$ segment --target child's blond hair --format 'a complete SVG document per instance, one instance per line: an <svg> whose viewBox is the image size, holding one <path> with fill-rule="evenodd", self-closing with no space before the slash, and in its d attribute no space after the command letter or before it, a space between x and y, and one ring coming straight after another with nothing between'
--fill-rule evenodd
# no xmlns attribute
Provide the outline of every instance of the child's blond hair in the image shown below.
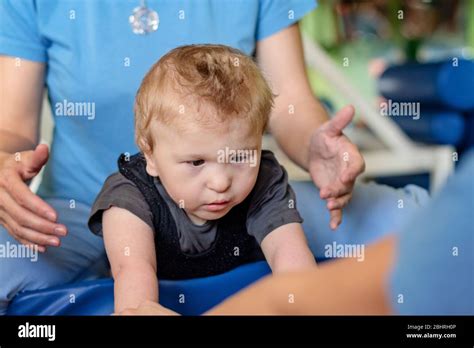
<svg viewBox="0 0 474 348"><path fill-rule="evenodd" d="M153 150L153 140L150 130L150 123L154 118L166 124L176 122L185 111L184 100L199 109L202 103L210 107L215 111L213 121L218 120L224 122L232 118L240 117L248 120L253 130L260 135L264 133L273 104L273 95L270 88L253 60L238 50L224 45L204 44L202 45L189 45L175 48L162 57L150 70L145 76L137 93L134 110L135 114L135 141L142 152L150 154ZM202 122L208 122L211 118L207 116L198 120Z"/></svg>

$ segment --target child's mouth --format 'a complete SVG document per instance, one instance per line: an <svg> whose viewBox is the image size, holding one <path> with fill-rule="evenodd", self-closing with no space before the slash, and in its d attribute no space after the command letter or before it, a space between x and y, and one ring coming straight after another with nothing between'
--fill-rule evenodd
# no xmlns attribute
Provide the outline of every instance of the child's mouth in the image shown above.
<svg viewBox="0 0 474 348"><path fill-rule="evenodd" d="M230 202L231 201L217 201L219 202L214 202L209 204L205 204L204 207L209 211L217 212L223 210L227 207Z"/></svg>

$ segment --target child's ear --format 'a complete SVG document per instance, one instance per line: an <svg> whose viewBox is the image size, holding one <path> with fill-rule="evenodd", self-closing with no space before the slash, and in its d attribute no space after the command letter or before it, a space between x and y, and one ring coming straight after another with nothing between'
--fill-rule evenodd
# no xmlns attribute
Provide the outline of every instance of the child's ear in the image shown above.
<svg viewBox="0 0 474 348"><path fill-rule="evenodd" d="M155 164L155 162L153 158L151 153L144 153L144 154L146 161L146 170L149 175L154 177L158 177L159 176L158 169Z"/></svg>

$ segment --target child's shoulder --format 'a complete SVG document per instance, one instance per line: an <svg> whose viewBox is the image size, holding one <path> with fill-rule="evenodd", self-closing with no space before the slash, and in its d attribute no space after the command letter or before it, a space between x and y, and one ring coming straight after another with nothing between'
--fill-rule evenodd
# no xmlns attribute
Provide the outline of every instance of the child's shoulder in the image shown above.
<svg viewBox="0 0 474 348"><path fill-rule="evenodd" d="M102 233L102 213L113 206L128 210L148 224L151 228L153 225L151 211L144 197L136 185L132 181L128 179L119 172L116 172L107 177L100 192L97 197L92 207L88 222L88 225L92 232L101 235Z"/></svg>
<svg viewBox="0 0 474 348"><path fill-rule="evenodd" d="M107 177L104 182L101 190L97 197L96 201L97 200L106 198L109 199L112 197L125 197L136 199L145 200L141 192L135 183L131 180L127 178L120 172L115 172Z"/></svg>
<svg viewBox="0 0 474 348"><path fill-rule="evenodd" d="M96 199L105 196L112 196L125 194L135 192L139 192L138 188L134 182L126 178L123 174L119 172L115 172L107 177L104 182L100 191Z"/></svg>
<svg viewBox="0 0 474 348"><path fill-rule="evenodd" d="M266 150L262 150L261 158L258 176L254 187L252 191L251 196L253 201L259 201L263 198L268 196L268 192L279 192L277 191L286 192L288 189L288 176L285 169L278 161L272 151Z"/></svg>
<svg viewBox="0 0 474 348"><path fill-rule="evenodd" d="M257 182L263 180L267 181L272 178L286 176L286 171L284 167L279 163L276 157L272 151L268 150L262 150L261 159L258 177Z"/></svg>
<svg viewBox="0 0 474 348"><path fill-rule="evenodd" d="M118 171L113 173L106 178L104 182L103 187L110 187L110 186L114 187L124 185L135 185L132 181L126 178L123 174Z"/></svg>

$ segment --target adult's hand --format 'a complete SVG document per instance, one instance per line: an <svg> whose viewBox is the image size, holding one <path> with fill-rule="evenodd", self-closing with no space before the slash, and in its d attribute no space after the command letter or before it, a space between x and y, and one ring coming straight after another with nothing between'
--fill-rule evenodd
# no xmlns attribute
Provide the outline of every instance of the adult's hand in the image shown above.
<svg viewBox="0 0 474 348"><path fill-rule="evenodd" d="M345 127L352 121L354 114L354 108L351 106L347 106L342 109L330 120L325 123L315 131L311 137L309 156L309 171L313 181L320 190L320 198L327 200L327 207L330 212L330 226L334 231L342 220L342 210L350 201L355 180L365 169L365 163L363 158L357 148L342 132Z"/></svg>
<svg viewBox="0 0 474 348"><path fill-rule="evenodd" d="M68 233L66 226L56 223L57 217L56 211L38 196L31 191L26 183L37 175L48 160L49 152L47 145L40 144L34 150L19 152L15 154L0 152L0 223L17 241L28 246L37 247L40 252L46 251L46 246L60 246L59 236L64 236Z"/></svg>

